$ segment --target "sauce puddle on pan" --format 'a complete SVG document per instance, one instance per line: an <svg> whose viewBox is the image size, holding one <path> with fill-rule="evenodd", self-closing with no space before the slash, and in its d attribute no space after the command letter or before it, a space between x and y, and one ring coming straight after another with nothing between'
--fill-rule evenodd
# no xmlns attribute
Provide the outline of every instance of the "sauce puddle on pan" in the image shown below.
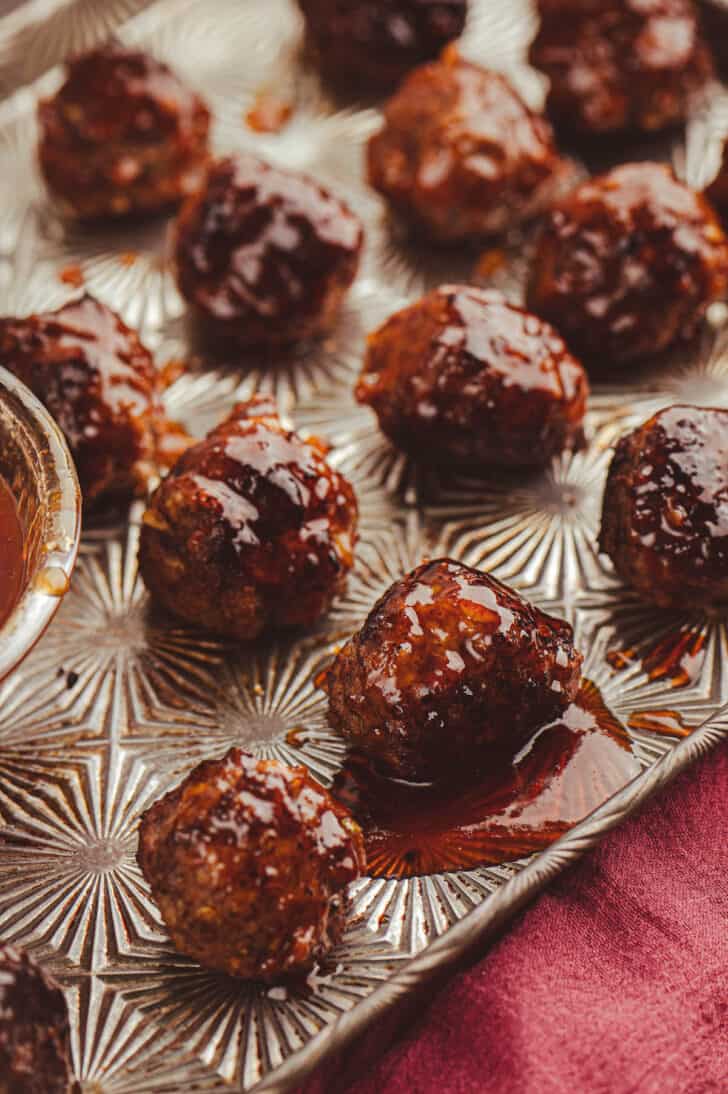
<svg viewBox="0 0 728 1094"><path fill-rule="evenodd" d="M4 624L14 607L20 595L24 569L23 535L15 500L8 486L0 478L0 626Z"/></svg>
<svg viewBox="0 0 728 1094"><path fill-rule="evenodd" d="M364 829L369 875L400 878L506 862L546 847L633 778L640 770L625 729L609 711L595 685L584 679L577 697L559 721L542 728L514 758L502 759L475 780L471 772L467 781L443 784L412 784L380 775L362 755L351 755L334 782L333 792L352 812Z"/></svg>

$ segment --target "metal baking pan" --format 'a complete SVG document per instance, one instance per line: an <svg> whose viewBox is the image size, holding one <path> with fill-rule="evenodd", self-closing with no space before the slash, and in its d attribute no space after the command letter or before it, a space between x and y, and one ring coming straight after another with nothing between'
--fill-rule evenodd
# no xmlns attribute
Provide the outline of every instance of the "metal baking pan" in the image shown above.
<svg viewBox="0 0 728 1094"><path fill-rule="evenodd" d="M413 252L392 236L381 201L362 182L362 149L378 120L376 108L336 105L300 59L300 20L289 0L177 0L56 3L34 2L0 22L0 89L15 89L0 105L0 312L17 313L59 305L81 282L138 328L160 363L185 357L190 363L164 396L170 413L200 435L238 398L258 389L275 392L283 412L302 430L319 433L333 443L332 459L355 483L362 513L358 561L347 592L314 634L260 644L247 654L203 637L152 612L135 568L139 507L124 526L87 531L71 589L51 629L28 660L0 689L0 936L26 944L61 979L70 1005L76 1072L91 1090L287 1090L387 1007L463 954L532 897L558 872L728 733L725 625L684 619L644 606L606 570L595 549L601 489L613 441L624 429L677 398L728 406L725 307L714 307L702 347L640 375L630 386L596 385L590 407L587 449L561 458L544 474L479 481L423 475L381 438L370 413L354 404L351 392L366 332L428 284L468 276L471 261ZM326 727L325 700L314 680L334 647L360 623L377 596L393 580L436 550L484 567L573 622L589 676L624 723L645 710L674 710L692 733L630 730L642 774L549 848L524 861L402 881L367 877L353 885L350 922L343 943L300 989L252 987L207 972L171 949L135 859L138 815L199 758L222 754L232 744L308 766L327 783L343 760L343 743ZM369 235L364 263L337 327L323 343L288 360L204 362L190 343L182 306L169 270L167 224L90 231L65 224L46 197L35 167L35 102L59 82L58 61L114 31L168 59L213 104L215 150L247 147L331 183L363 216ZM487 65L506 69L529 100L537 105L544 87L523 59L535 23L526 0L475 1L462 52ZM718 90L688 127L687 140L663 150L690 181L701 181L728 115ZM273 88L296 104L292 117L280 133L255 134L244 119L261 88ZM523 245L507 239L493 282L516 297L523 277ZM675 658L656 656L682 642L694 650L692 682L675 687Z"/></svg>

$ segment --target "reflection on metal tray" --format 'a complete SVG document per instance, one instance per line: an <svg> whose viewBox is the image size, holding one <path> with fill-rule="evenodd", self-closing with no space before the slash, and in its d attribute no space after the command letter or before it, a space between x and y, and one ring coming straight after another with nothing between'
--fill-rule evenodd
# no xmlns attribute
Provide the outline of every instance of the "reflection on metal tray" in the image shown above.
<svg viewBox="0 0 728 1094"><path fill-rule="evenodd" d="M476 481L421 473L382 439L369 412L353 404L351 389L366 332L426 284L468 275L468 267L413 252L393 236L382 206L361 180L362 146L378 122L375 108L336 107L299 60L300 19L288 0L163 0L151 5L98 1L54 6L52 17L6 37L1 76L17 85L37 79L0 105L0 310L4 313L54 307L72 293L67 271L139 328L160 362L193 354L167 257L167 224L91 232L65 224L46 197L34 166L34 101L59 81L49 64L117 27L122 39L141 42L171 62L214 106L214 149L245 147L331 183L362 214L368 228L367 254L343 315L329 338L289 359L237 368L235 362L194 363L165 392L170 413L200 435L239 397L258 389L271 390L300 429L320 433L334 443L333 461L352 479L361 500L362 540L348 592L314 633L297 641L270 641L245 655L152 613L136 571L139 508L126 526L86 534L71 592L39 648L0 690L0 936L27 944L62 980L71 1008L77 1074L94 1090L261 1089L285 1089L391 1002L484 936L566 864L728 731L724 624L657 613L625 591L603 567L595 545L601 490L612 442L626 427L678 398L728 406L728 357L723 353L725 308L716 308L702 347L641 374L631 387L597 386L590 406L587 449L559 458L544 474ZM345 940L301 990L248 986L209 973L172 951L134 858L139 814L199 758L218 755L232 744L308 766L329 783L343 759L343 743L326 725L325 698L313 682L337 642L357 626L388 583L436 551L488 569L545 607L572 618L588 676L630 731L643 774L550 848L522 861L427 877L362 879L352 887L353 908ZM523 61L534 20L526 0L495 4L475 1L462 49L471 58L509 71L527 98L538 104L543 84ZM718 94L689 127L687 143L673 150L676 166L697 182L728 114ZM283 86L296 102L292 118L278 134L256 134L243 120L262 85ZM525 260L519 240L507 240L491 277L510 296L519 294Z"/></svg>

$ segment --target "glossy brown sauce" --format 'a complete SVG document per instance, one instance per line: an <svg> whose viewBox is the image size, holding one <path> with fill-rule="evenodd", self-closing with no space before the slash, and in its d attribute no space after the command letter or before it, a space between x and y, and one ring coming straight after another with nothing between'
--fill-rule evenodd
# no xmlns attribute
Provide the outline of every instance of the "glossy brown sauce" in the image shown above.
<svg viewBox="0 0 728 1094"><path fill-rule="evenodd" d="M677 711L668 709L651 709L632 713L627 721L630 729L647 731L666 736L681 738L689 735L696 727L686 724L681 713Z"/></svg>
<svg viewBox="0 0 728 1094"><path fill-rule="evenodd" d="M640 771L626 732L605 705L595 684L584 679L575 702L568 707L562 718L540 730L514 759L504 758L476 783L414 784L383 777L361 755L352 755L334 782L334 796L347 805L364 830L368 874L380 877L405 877L499 863L525 856L550 844L634 777Z"/></svg>
<svg viewBox="0 0 728 1094"><path fill-rule="evenodd" d="M671 632L641 655L635 647L627 647L610 651L607 655L607 662L617 671L623 671L641 658L642 668L651 681L665 681L675 688L686 687L698 677L706 656L705 645L706 636L704 631L693 629L688 623Z"/></svg>
<svg viewBox="0 0 728 1094"><path fill-rule="evenodd" d="M24 568L23 534L15 500L8 486L0 478L0 626L6 621L17 601L21 592Z"/></svg>

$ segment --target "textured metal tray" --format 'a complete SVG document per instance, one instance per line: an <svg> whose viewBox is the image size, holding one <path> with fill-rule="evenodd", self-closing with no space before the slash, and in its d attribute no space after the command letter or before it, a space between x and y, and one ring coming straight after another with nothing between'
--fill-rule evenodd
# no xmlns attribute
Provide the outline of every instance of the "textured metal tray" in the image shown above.
<svg viewBox="0 0 728 1094"><path fill-rule="evenodd" d="M139 507L125 526L86 533L72 588L48 634L25 664L0 690L0 936L27 944L61 980L71 1009L75 1068L87 1091L286 1089L388 1005L481 940L559 871L728 732L725 625L655 612L620 586L595 550L602 483L615 437L658 407L679 399L728 406L725 306L714 307L702 346L633 376L631 387L597 386L590 407L587 450L560 458L545 474L477 481L423 475L380 437L370 412L355 405L350 393L366 331L429 284L468 276L473 258L432 257L394 239L381 203L363 184L362 146L377 124L377 110L333 104L299 59L300 20L288 0L57 1L33 0L22 24L17 13L0 24L0 89L19 88L0 105L0 312L20 312L57 305L73 292L61 275L80 271L86 287L138 326L160 362L192 355L189 368L165 393L169 411L199 435L224 413L232 401L256 389L272 390L299 429L320 433L334 443L332 460L350 476L360 494L362 539L348 592L313 634L240 652L162 618L150 609L135 567ZM218 755L233 744L307 765L326 783L341 761L344 745L326 726L325 700L313 680L337 643L361 622L377 595L396 577L437 550L483 567L525 591L534 601L572 618L589 674L620 718L649 707L678 710L695 731L683 740L642 731L632 735L643 774L548 850L518 863L403 881L362 879L352 887L353 909L345 940L301 990L263 989L212 975L172 951L135 861L137 821L141 812L199 758ZM249 148L329 182L359 210L369 230L365 260L338 326L326 341L287 360L207 363L195 358L167 258L167 224L89 232L64 224L43 191L34 164L34 102L58 82L57 61L116 28L123 39L141 42L169 61L213 103L215 149ZM508 70L526 96L538 105L543 84L523 61L534 20L527 0L475 1L462 49L475 60ZM672 156L681 174L699 183L715 157L716 135L728 125L728 110L718 88L688 127L687 141L652 154ZM704 661L694 682L679 690L644 670L639 655L681 627L705 634ZM295 115L279 134L253 134L243 120L262 85L295 98ZM520 292L529 241L512 239L493 281L515 298ZM606 654L631 645L638 654L623 670L612 669Z"/></svg>

